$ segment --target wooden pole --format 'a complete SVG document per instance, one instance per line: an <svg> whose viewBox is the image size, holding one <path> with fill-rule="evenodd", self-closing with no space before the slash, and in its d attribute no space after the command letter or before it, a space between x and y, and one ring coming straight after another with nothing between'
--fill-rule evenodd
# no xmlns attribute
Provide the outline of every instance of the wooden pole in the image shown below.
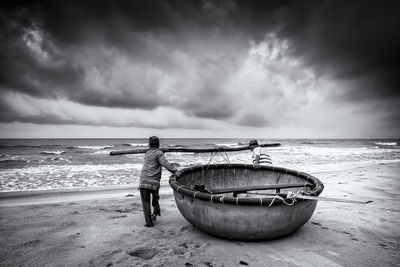
<svg viewBox="0 0 400 267"><path fill-rule="evenodd" d="M296 195L292 197L291 198L290 194L288 198L312 200L326 201L337 202L347 203L356 204L367 204L372 202L374 202L370 200L368 201L360 201L347 199L335 198L320 197L314 196L300 195ZM246 194L255 195L263 195L273 197L277 195L282 197L285 198L288 196L285 194L261 193L256 193L246 192Z"/></svg>
<svg viewBox="0 0 400 267"><path fill-rule="evenodd" d="M170 153L176 152L199 153L225 152L233 152L237 151L250 150L250 146L246 146L230 147L221 146L219 147L204 148L176 147L164 147L159 149L163 151L164 152L172 152ZM138 149L127 150L115 151L111 151L110 154L112 156L116 155L135 154L139 154L144 153L149 149L147 148L136 148ZM268 144L261 144L258 146L263 147L277 147L281 145L280 143L270 143Z"/></svg>

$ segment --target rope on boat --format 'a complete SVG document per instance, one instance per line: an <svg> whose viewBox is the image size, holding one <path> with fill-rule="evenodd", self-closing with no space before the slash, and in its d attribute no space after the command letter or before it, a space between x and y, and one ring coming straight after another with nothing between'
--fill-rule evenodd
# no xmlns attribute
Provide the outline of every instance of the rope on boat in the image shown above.
<svg viewBox="0 0 400 267"><path fill-rule="evenodd" d="M308 192L304 191L297 191L301 193L299 194L304 194L308 196L310 196L310 194Z"/></svg>
<svg viewBox="0 0 400 267"><path fill-rule="evenodd" d="M271 203L267 207L271 207L275 201L277 199L281 200L285 205L292 206L296 201L297 203L296 197L300 195L300 196L304 194L305 195L310 196L310 194L306 192L301 190L297 190L295 193L290 191L287 192L286 198L284 198L278 195L275 195L272 199ZM210 194L210 202L213 203L213 198L214 196L210 190L204 187L204 191ZM219 198L219 202L224 203L224 200L225 196L223 196ZM236 205L239 205L239 198L237 195L235 199ZM202 191L195 191L193 197L195 200L196 198L196 194ZM259 197L261 207L263 204L263 198ZM178 186L178 187L176 191L179 192L179 189L184 186L182 185ZM291 203L285 200L292 200L292 202Z"/></svg>
<svg viewBox="0 0 400 267"><path fill-rule="evenodd" d="M221 150L217 150L219 151L213 152L210 153L210 157L208 162L207 164L207 168L205 169L208 169L213 158L218 154L222 156L222 157L229 165L231 168L231 163L229 159L229 157L226 151Z"/></svg>
<svg viewBox="0 0 400 267"><path fill-rule="evenodd" d="M304 193L308 195L309 195L309 194L303 191L299 190L295 193L294 193L290 191L288 191L286 198L287 199L291 199L292 201L292 203L287 203L282 197L282 200L285 204L290 206L294 204L296 201L296 197L303 194Z"/></svg>
<svg viewBox="0 0 400 267"><path fill-rule="evenodd" d="M282 200L284 202L283 198L278 195L275 195L268 207L271 207L273 204L276 198L278 198Z"/></svg>
<svg viewBox="0 0 400 267"><path fill-rule="evenodd" d="M229 157L226 151L223 152L225 153L220 152L221 156L226 160L229 165L230 167L231 165L231 161L230 163Z"/></svg>
<svg viewBox="0 0 400 267"><path fill-rule="evenodd" d="M207 168L205 169L208 169L213 158L215 157L216 153L217 152L212 152L211 151L209 160L207 164Z"/></svg>
<svg viewBox="0 0 400 267"><path fill-rule="evenodd" d="M275 201L277 199L281 200L285 205L291 206L296 202L297 202L296 198L297 196L302 194L302 191L298 191L295 193L293 193L289 191L286 197L286 199L278 195L273 196L271 203L267 206L270 207L271 207ZM289 200L290 198L291 202L285 201L288 200ZM261 197L260 199L262 199Z"/></svg>

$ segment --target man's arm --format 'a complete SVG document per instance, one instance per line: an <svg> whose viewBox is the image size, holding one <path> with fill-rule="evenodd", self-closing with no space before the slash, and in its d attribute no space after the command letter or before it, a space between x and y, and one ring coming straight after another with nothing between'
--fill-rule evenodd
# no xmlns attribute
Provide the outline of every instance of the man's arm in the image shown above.
<svg viewBox="0 0 400 267"><path fill-rule="evenodd" d="M160 153L158 159L160 164L164 167L171 172L173 172L173 173L177 171L177 167L176 169L173 164L169 163L165 156L164 157L164 153Z"/></svg>
<svg viewBox="0 0 400 267"><path fill-rule="evenodd" d="M255 149L254 147L254 159L253 166L256 168L258 168L260 164L259 163L260 158L261 154L261 149L260 147L256 147Z"/></svg>

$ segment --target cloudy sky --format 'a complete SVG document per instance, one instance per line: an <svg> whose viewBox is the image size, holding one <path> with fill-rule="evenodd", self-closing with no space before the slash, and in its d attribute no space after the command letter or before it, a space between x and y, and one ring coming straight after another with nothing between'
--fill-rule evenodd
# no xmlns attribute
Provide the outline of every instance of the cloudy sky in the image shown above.
<svg viewBox="0 0 400 267"><path fill-rule="evenodd" d="M0 2L0 137L146 137L153 134L166 137L349 138L399 137L400 129L400 1L190 1L129 1L13 1Z"/></svg>

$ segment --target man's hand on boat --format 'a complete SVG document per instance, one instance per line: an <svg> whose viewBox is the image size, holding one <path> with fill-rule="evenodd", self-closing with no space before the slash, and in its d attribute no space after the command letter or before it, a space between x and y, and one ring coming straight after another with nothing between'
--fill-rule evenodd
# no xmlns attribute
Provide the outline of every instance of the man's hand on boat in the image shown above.
<svg viewBox="0 0 400 267"><path fill-rule="evenodd" d="M255 163L254 162L253 167L256 169L260 168L260 164L259 163Z"/></svg>
<svg viewBox="0 0 400 267"><path fill-rule="evenodd" d="M180 170L176 170L178 171L174 172L174 175L179 176L180 176L182 172Z"/></svg>

